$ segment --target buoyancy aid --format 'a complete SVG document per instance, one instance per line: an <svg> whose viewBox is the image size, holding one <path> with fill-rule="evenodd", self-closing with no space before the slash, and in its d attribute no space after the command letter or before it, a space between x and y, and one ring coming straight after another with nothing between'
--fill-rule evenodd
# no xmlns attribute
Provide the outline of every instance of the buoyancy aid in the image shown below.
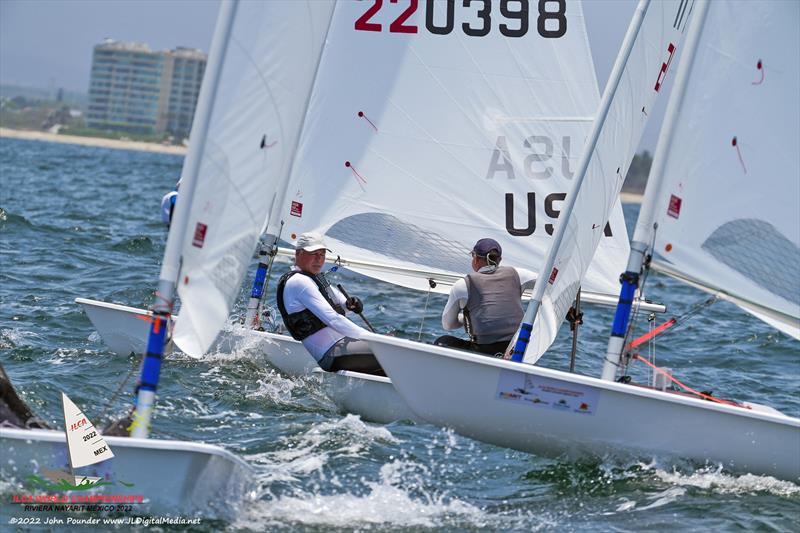
<svg viewBox="0 0 800 533"><path fill-rule="evenodd" d="M489 344L508 340L515 334L524 314L521 302L522 290L518 273L514 268L501 266L491 272L475 272L466 276L468 296L464 311L469 323L467 331L473 341L479 344Z"/></svg>
<svg viewBox="0 0 800 533"><path fill-rule="evenodd" d="M328 326L321 319L308 309L293 313L288 313L283 300L284 289L287 282L293 275L300 274L311 278L325 299L338 314L345 315L345 311L339 303L335 301L329 291L330 285L323 273L316 275L297 270L293 270L284 274L280 279L277 286L276 297L278 309L289 332L295 340L302 340Z"/></svg>

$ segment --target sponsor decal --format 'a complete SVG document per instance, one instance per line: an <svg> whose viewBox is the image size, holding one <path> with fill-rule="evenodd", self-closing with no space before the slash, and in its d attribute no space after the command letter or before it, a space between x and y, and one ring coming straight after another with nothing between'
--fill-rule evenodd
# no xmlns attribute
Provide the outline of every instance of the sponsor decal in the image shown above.
<svg viewBox="0 0 800 533"><path fill-rule="evenodd" d="M667 214L672 217L678 219L680 212L682 203L682 199L674 195L671 195L668 208Z"/></svg>
<svg viewBox="0 0 800 533"><path fill-rule="evenodd" d="M548 283L550 284L554 284L558 274L558 269L554 267L549 278Z"/></svg>
<svg viewBox="0 0 800 533"><path fill-rule="evenodd" d="M291 201L290 215L298 217L302 217L303 204L299 202L295 201Z"/></svg>
<svg viewBox="0 0 800 533"><path fill-rule="evenodd" d="M586 415L594 415L598 408L599 398L599 391L591 387L554 379L513 371L505 370L500 373L496 395L497 399L516 403L537 408Z"/></svg>
<svg viewBox="0 0 800 533"><path fill-rule="evenodd" d="M202 223L198 222L195 229L192 245L199 248L203 247L207 231L207 225Z"/></svg>

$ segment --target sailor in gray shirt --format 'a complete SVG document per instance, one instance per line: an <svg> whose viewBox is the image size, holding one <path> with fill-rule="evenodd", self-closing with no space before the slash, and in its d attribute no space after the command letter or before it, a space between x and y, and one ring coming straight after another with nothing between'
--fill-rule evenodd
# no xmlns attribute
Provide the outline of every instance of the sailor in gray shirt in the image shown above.
<svg viewBox="0 0 800 533"><path fill-rule="evenodd" d="M464 327L470 339L463 339L449 335L442 336L434 342L438 345L474 351L489 355L502 356L518 328L524 314L521 302L522 291L534 285L536 274L523 268L499 266L503 250L495 239L483 238L476 243L471 253L473 273L458 281L452 287L442 315L442 325L445 330L453 330Z"/></svg>

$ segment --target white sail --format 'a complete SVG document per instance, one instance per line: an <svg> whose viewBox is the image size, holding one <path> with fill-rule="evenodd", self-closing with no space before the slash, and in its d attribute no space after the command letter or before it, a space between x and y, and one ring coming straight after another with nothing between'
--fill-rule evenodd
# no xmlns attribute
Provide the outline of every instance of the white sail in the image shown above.
<svg viewBox="0 0 800 533"><path fill-rule="evenodd" d="M174 335L175 343L187 354L199 357L210 346L229 314L274 198L291 170L307 106L334 5L329 2L299 1L244 2L239 5L226 55L222 61L223 69L182 249L182 266L177 285L182 304Z"/></svg>
<svg viewBox="0 0 800 533"><path fill-rule="evenodd" d="M537 289L544 291L534 324L531 343L528 347L524 361L534 363L550 346L583 280L602 235L602 230L615 203L647 121L683 39L683 32L691 15L693 0L654 1L649 5L624 67L620 80L600 129L596 144L590 154L585 177L569 217L561 246L556 250L552 267L545 265L538 275L548 282Z"/></svg>
<svg viewBox="0 0 800 533"><path fill-rule="evenodd" d="M737 2L711 1L680 109L676 109L676 122L668 153L655 155L665 158L662 183L658 195L654 251L656 267L711 292L718 292L747 311L796 338L800 338L800 153L800 3L779 1Z"/></svg>
<svg viewBox="0 0 800 533"><path fill-rule="evenodd" d="M552 233L597 107L599 98L580 2L567 2L564 13L557 13L557 2L546 7L554 13L543 14L533 1L524 13L521 2L500 3L384 2L373 13L373 2L345 2L337 4L287 195L279 206L285 225L283 236L290 241L303 231L320 230L335 253L354 260L460 276L469 271L469 251L477 239L489 236L502 243L504 264L537 269L552 239ZM584 284L588 290L616 294L618 274L629 249L621 209L617 204L610 221L612 237L605 237ZM399 285L428 291L427 280L394 272L354 267L356 271Z"/></svg>
<svg viewBox="0 0 800 533"><path fill-rule="evenodd" d="M65 430L70 462L73 469L91 465L114 457L113 453L103 438L83 412L62 392L62 403L65 425ZM80 476L75 479L80 481Z"/></svg>

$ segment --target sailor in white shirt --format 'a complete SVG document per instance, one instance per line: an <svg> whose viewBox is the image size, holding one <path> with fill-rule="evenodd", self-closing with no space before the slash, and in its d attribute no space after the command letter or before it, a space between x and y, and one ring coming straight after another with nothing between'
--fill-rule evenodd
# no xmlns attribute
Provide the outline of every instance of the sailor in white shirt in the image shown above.
<svg viewBox="0 0 800 533"><path fill-rule="evenodd" d="M277 304L286 326L293 338L300 340L322 369L328 371L346 370L385 375L366 342L359 340L366 331L345 317L345 309L358 313L363 310L363 305L357 297L345 298L343 294L328 283L322 271L327 249L321 234L310 232L298 236L295 254L295 266L278 281Z"/></svg>
<svg viewBox="0 0 800 533"><path fill-rule="evenodd" d="M503 249L495 239L485 238L478 241L471 252L473 272L453 284L442 315L442 327L446 330L453 330L464 327L471 338L467 340L448 335L438 338L434 344L474 351L490 355L503 354L518 328L523 316L521 297L524 290L533 286L537 276L534 272L520 268L499 266Z"/></svg>

